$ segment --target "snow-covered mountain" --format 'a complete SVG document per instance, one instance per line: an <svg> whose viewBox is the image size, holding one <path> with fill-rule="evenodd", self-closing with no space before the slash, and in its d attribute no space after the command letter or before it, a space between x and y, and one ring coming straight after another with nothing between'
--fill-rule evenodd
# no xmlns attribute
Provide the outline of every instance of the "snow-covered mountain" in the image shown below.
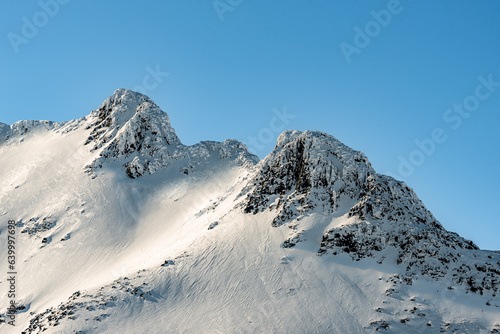
<svg viewBox="0 0 500 334"><path fill-rule="evenodd" d="M9 220L16 221L16 326L9 325L10 281L5 268L0 280L0 333L224 333L495 333L500 331L500 252L479 250L474 243L444 229L405 183L375 172L365 155L350 148L328 134L310 131L285 131L280 135L275 149L261 161L236 140L220 142L206 141L190 146L184 145L175 133L168 116L147 96L121 88L88 116L68 122L21 121L9 126L0 122L0 263L7 269Z"/></svg>

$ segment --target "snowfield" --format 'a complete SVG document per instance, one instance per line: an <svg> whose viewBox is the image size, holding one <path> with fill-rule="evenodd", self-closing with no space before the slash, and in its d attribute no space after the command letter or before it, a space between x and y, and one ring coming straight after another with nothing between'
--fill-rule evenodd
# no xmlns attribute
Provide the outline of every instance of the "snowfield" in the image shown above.
<svg viewBox="0 0 500 334"><path fill-rule="evenodd" d="M0 277L0 333L410 333L500 333L500 252L480 250L470 241L444 229L406 184L375 172L364 155L349 148L330 135L311 131L284 131L275 148L262 162L235 139L185 146L176 135L167 115L145 95L120 88L90 115L70 122L23 121L10 125L0 124L0 261L4 271ZM16 326L10 325L8 315L7 246L7 220L16 221Z"/></svg>

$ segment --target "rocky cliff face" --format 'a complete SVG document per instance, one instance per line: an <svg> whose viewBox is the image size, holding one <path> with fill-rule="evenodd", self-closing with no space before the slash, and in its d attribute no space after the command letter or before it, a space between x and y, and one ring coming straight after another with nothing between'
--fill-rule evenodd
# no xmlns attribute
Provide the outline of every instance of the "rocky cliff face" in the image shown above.
<svg viewBox="0 0 500 334"><path fill-rule="evenodd" d="M326 214L336 211L342 199L355 199L367 178L375 173L364 155L349 148L333 137L323 133L307 131L303 132L295 131L285 131L280 135L275 149L260 163L258 171L247 188L242 192L246 197L243 210L247 213L258 213L270 208L275 208L278 212L273 225L279 226L292 219L299 218L317 208Z"/></svg>
<svg viewBox="0 0 500 334"><path fill-rule="evenodd" d="M482 294L486 292L494 295L498 292L500 275L500 253L480 251L474 243L461 237L457 234L446 230L425 207L412 190L403 183L383 175L377 175L369 178L363 186L356 203L350 210L348 216L355 218L355 223L331 229L324 234L319 253L336 255L342 253L347 253L355 260L366 258L373 258L379 263L387 261L401 265L402 272L406 275L408 283L422 275L438 280L447 277L455 284L465 286L468 290Z"/></svg>
<svg viewBox="0 0 500 334"><path fill-rule="evenodd" d="M15 123L10 126L4 123L0 123L0 143L8 140L12 138L18 138L22 139L23 136L39 131L44 131L55 130L66 124L66 122L59 123L51 121L43 120L23 120Z"/></svg>
<svg viewBox="0 0 500 334"><path fill-rule="evenodd" d="M241 143L235 140L227 140L222 143L214 142L204 142L191 146L183 145L171 125L168 115L164 112L147 96L125 89L119 89L96 110L90 114L88 129L92 130L84 145L90 145L92 151L100 150L99 157L86 167L88 173L95 175L95 171L110 161L121 161L128 176L136 178L146 174L153 174L159 169L169 166L173 161L186 160L185 166L180 169L187 174L194 165L200 164L200 159L207 159L211 156L217 156L222 159L230 159L235 160L239 163L253 165L258 159L247 151L246 147Z"/></svg>
<svg viewBox="0 0 500 334"><path fill-rule="evenodd" d="M488 292L494 294L498 291L500 275L500 257L498 253L480 251L472 242L444 229L407 185L388 176L377 174L363 154L349 148L333 137L319 132L286 131L280 136L274 151L259 164L258 170L240 196L246 196L241 205L245 213L252 214L270 210L276 213L272 226L279 227L286 224L297 232L283 242L283 247L292 247L302 240L301 220L314 213L348 217L348 223L326 230L318 249L318 254L333 256L347 254L354 260L372 258L379 263L389 262L399 265L405 278L404 282L408 284L421 275L437 279L447 276L456 284L466 286L469 291L481 293Z"/></svg>
<svg viewBox="0 0 500 334"><path fill-rule="evenodd" d="M94 170L103 166L103 164L111 160L124 160L123 166L130 177L138 177L147 172L151 174L167 164L168 159L175 155L181 143L170 123L169 117L151 100L146 96L142 94L123 89L119 89L96 110L90 114L88 127L91 132L85 144L90 146L92 151L100 150L100 156L87 167L87 171L91 173Z"/></svg>

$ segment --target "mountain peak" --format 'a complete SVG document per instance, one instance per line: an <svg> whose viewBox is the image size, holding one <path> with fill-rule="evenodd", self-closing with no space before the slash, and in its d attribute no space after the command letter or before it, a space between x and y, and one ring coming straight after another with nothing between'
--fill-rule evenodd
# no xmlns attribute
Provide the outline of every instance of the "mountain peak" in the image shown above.
<svg viewBox="0 0 500 334"><path fill-rule="evenodd" d="M236 141L227 140L222 143L213 142L213 143L204 142L191 146L186 146L182 144L170 122L168 115L146 95L126 89L117 89L99 108L90 114L87 129L92 129L84 145L92 145L91 151L101 150L98 158L86 167L87 172L93 175L93 170L112 160L121 160L127 174L133 178L140 177L146 173L153 174L156 170L171 165L172 161L208 159L211 155L215 155L222 159L232 159L242 165L255 165L257 157L249 153L244 145ZM185 162L190 166L196 165L196 162ZM186 173L187 168L180 168Z"/></svg>
<svg viewBox="0 0 500 334"><path fill-rule="evenodd" d="M241 205L244 213L259 214L266 211L275 212L271 225L278 228L284 225L290 228L289 237L281 243L283 248L291 248L308 240L322 239L318 255L331 255L346 254L354 260L373 258L380 264L387 259L405 267L403 272L409 285L413 279L423 276L438 279L447 276L452 277L453 284L460 285L472 292L498 291L497 280L488 272L495 272L497 265L485 262L486 256L473 253L479 250L474 243L446 230L426 208L411 188L389 176L376 173L363 153L353 150L329 134L313 131L285 131L280 135L275 149L259 164L259 168L239 195L244 195ZM467 274L462 262L465 258L479 270ZM315 233L319 230L324 230L322 237Z"/></svg>
<svg viewBox="0 0 500 334"><path fill-rule="evenodd" d="M148 131L154 136L160 136L155 140L158 142L165 140L166 144L173 145L180 144L180 141L171 125L168 115L146 95L126 89L117 89L109 98L105 100L101 106L90 114L90 123L87 128L92 130L85 144L94 143L93 150L100 148L116 136L134 137L139 140L143 139L144 131ZM134 149L135 144L130 147L128 147L121 153L126 154L130 148Z"/></svg>
<svg viewBox="0 0 500 334"><path fill-rule="evenodd" d="M116 90L115 89L114 93L103 102L103 106L110 108L114 108L114 111L122 115L125 120L127 116L132 117L137 111L137 107L144 103L148 103L155 104L147 95L127 89L120 88Z"/></svg>
<svg viewBox="0 0 500 334"><path fill-rule="evenodd" d="M126 163L129 168L133 160L137 164L136 169L143 170L147 161L140 162L140 156L152 156L156 154L165 155L171 154L181 142L171 124L168 115L146 95L126 89L117 89L99 108L90 114L87 129L92 129L84 145L92 144L91 152L102 148L101 155L86 168L88 172L100 167L109 159L117 160L135 155L135 159ZM129 175L135 174L130 171Z"/></svg>
<svg viewBox="0 0 500 334"><path fill-rule="evenodd" d="M307 147L311 148L324 149L327 147L334 150L338 153L342 153L346 155L353 156L363 159L366 164L369 164L368 160L364 154L349 147L333 136L323 132L308 130L303 131L293 130L285 130L278 136L276 147L272 152L276 152L288 145L295 145L299 142L304 144L308 143Z"/></svg>
<svg viewBox="0 0 500 334"><path fill-rule="evenodd" d="M260 170L254 177L253 186L242 190L247 195L244 212L258 213L273 205L273 201L278 197L278 202L275 206L280 211L272 225L279 226L291 218L299 217L301 212L308 211L319 206L323 208L327 214L335 211L341 196L347 196L352 199L356 197L361 186L372 176L376 174L365 155L348 147L332 136L318 131L306 131L286 130L279 136L276 147L260 164Z"/></svg>
<svg viewBox="0 0 500 334"><path fill-rule="evenodd" d="M131 130L130 128L139 126L150 127L153 134L163 134L168 144L178 144L180 141L171 125L168 115L164 112L146 95L126 89L117 89L109 98L105 100L101 106L90 114L90 125L87 127L93 129L87 142L96 141L94 149L101 147L111 136L115 135L120 128Z"/></svg>

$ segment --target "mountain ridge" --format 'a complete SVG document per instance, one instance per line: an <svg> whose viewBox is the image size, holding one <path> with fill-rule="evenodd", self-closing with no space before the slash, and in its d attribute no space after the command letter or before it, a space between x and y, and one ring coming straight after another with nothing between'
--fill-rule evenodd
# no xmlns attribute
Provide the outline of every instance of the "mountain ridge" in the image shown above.
<svg viewBox="0 0 500 334"><path fill-rule="evenodd" d="M446 230L405 183L376 172L365 155L350 148L331 135L315 131L286 130L279 136L274 150L261 161L237 140L205 141L189 146L182 144L165 113L147 96L120 88L89 115L69 122L21 121L11 126L0 125L0 154L6 158L0 163L2 216L15 219L23 252L20 259L20 291L25 291L18 316L26 333L59 331L161 333L167 328L178 332L255 331L309 333L493 332L500 330L498 288L500 277L500 251L481 251L474 243ZM6 330L6 313L0 313L0 325ZM129 314L136 320L130 321L123 314ZM245 321L238 309L245 309ZM7 231L0 226L0 237Z"/></svg>

